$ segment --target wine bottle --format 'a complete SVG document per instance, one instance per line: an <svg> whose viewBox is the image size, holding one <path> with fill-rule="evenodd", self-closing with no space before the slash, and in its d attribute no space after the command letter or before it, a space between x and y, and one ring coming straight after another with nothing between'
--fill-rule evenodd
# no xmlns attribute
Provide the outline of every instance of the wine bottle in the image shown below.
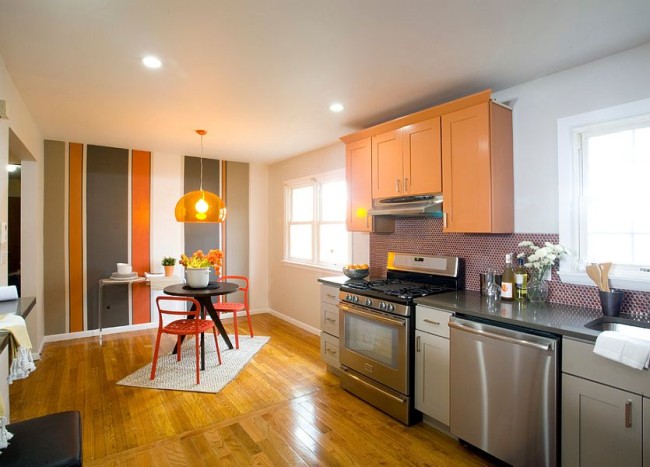
<svg viewBox="0 0 650 467"><path fill-rule="evenodd" d="M518 261L518 265L515 271L515 298L518 300L526 300L527 296L527 285L528 275L527 271L524 267L524 259L519 257Z"/></svg>
<svg viewBox="0 0 650 467"><path fill-rule="evenodd" d="M505 257L506 264L504 270L502 274L501 289L501 299L504 300L511 301L514 299L515 289L515 277L512 262L512 256L509 252Z"/></svg>

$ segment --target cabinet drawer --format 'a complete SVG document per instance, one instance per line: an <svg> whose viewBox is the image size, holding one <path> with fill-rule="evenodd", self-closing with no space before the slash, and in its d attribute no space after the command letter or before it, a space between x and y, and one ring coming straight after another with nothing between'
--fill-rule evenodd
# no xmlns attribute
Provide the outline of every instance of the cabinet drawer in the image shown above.
<svg viewBox="0 0 650 467"><path fill-rule="evenodd" d="M449 337L449 329L448 324L451 314L450 312L418 305L416 308L416 329L437 335L443 337Z"/></svg>
<svg viewBox="0 0 650 467"><path fill-rule="evenodd" d="M338 295L340 290L336 287L322 284L321 287L321 302L337 305L339 300Z"/></svg>
<svg viewBox="0 0 650 467"><path fill-rule="evenodd" d="M339 355L339 339L328 334L324 332L321 332L321 360L331 366L336 368L340 368Z"/></svg>
<svg viewBox="0 0 650 467"><path fill-rule="evenodd" d="M336 337L340 336L339 335L339 311L337 306L327 303L321 303L321 329L322 331Z"/></svg>
<svg viewBox="0 0 650 467"><path fill-rule="evenodd" d="M650 393L650 372L646 370L638 370L605 358L593 353L593 344L566 338L562 342L562 372L567 373L648 397Z"/></svg>

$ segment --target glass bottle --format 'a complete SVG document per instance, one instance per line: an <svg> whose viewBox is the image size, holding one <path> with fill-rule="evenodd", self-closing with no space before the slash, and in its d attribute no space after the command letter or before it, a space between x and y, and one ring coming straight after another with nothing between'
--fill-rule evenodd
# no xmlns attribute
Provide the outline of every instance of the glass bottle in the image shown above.
<svg viewBox="0 0 650 467"><path fill-rule="evenodd" d="M515 297L515 276L512 263L512 254L508 253L505 257L506 264L502 275L501 290L501 299L503 300L512 301Z"/></svg>
<svg viewBox="0 0 650 467"><path fill-rule="evenodd" d="M527 287L528 275L527 271L524 266L524 258L518 258L518 265L515 271L515 298L518 300L527 300Z"/></svg>

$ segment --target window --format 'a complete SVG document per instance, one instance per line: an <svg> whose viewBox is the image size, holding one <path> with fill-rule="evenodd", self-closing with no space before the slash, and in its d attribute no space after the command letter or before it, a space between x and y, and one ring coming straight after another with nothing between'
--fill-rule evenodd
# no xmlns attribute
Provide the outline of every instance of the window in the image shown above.
<svg viewBox="0 0 650 467"><path fill-rule="evenodd" d="M350 262L350 235L346 229L346 185L343 171L337 171L305 179L295 180L285 183L286 211L285 260L293 262L329 268L338 268Z"/></svg>
<svg viewBox="0 0 650 467"><path fill-rule="evenodd" d="M563 262L560 272L563 281L589 284L584 273L585 265L592 262L612 262L611 278L613 287L650 291L650 99L644 101L560 120L558 126L560 141L559 153L560 179L560 242L573 252L572 257Z"/></svg>

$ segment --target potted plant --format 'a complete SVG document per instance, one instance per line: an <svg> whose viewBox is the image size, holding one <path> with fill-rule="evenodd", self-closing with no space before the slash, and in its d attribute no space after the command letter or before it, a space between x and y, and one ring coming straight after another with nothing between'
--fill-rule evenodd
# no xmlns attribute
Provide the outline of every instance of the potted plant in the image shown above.
<svg viewBox="0 0 650 467"><path fill-rule="evenodd" d="M164 257L161 262L161 263L164 268L165 272L165 276L168 277L173 276L174 271L174 267L176 263L176 259L173 257Z"/></svg>
<svg viewBox="0 0 650 467"><path fill-rule="evenodd" d="M185 274L188 285L193 288L203 288L207 286L209 282L209 278L210 268L213 267L217 275L220 275L223 257L223 252L217 248L209 251L207 255L201 250L196 250L190 258L184 254L181 257L180 264L185 267Z"/></svg>

